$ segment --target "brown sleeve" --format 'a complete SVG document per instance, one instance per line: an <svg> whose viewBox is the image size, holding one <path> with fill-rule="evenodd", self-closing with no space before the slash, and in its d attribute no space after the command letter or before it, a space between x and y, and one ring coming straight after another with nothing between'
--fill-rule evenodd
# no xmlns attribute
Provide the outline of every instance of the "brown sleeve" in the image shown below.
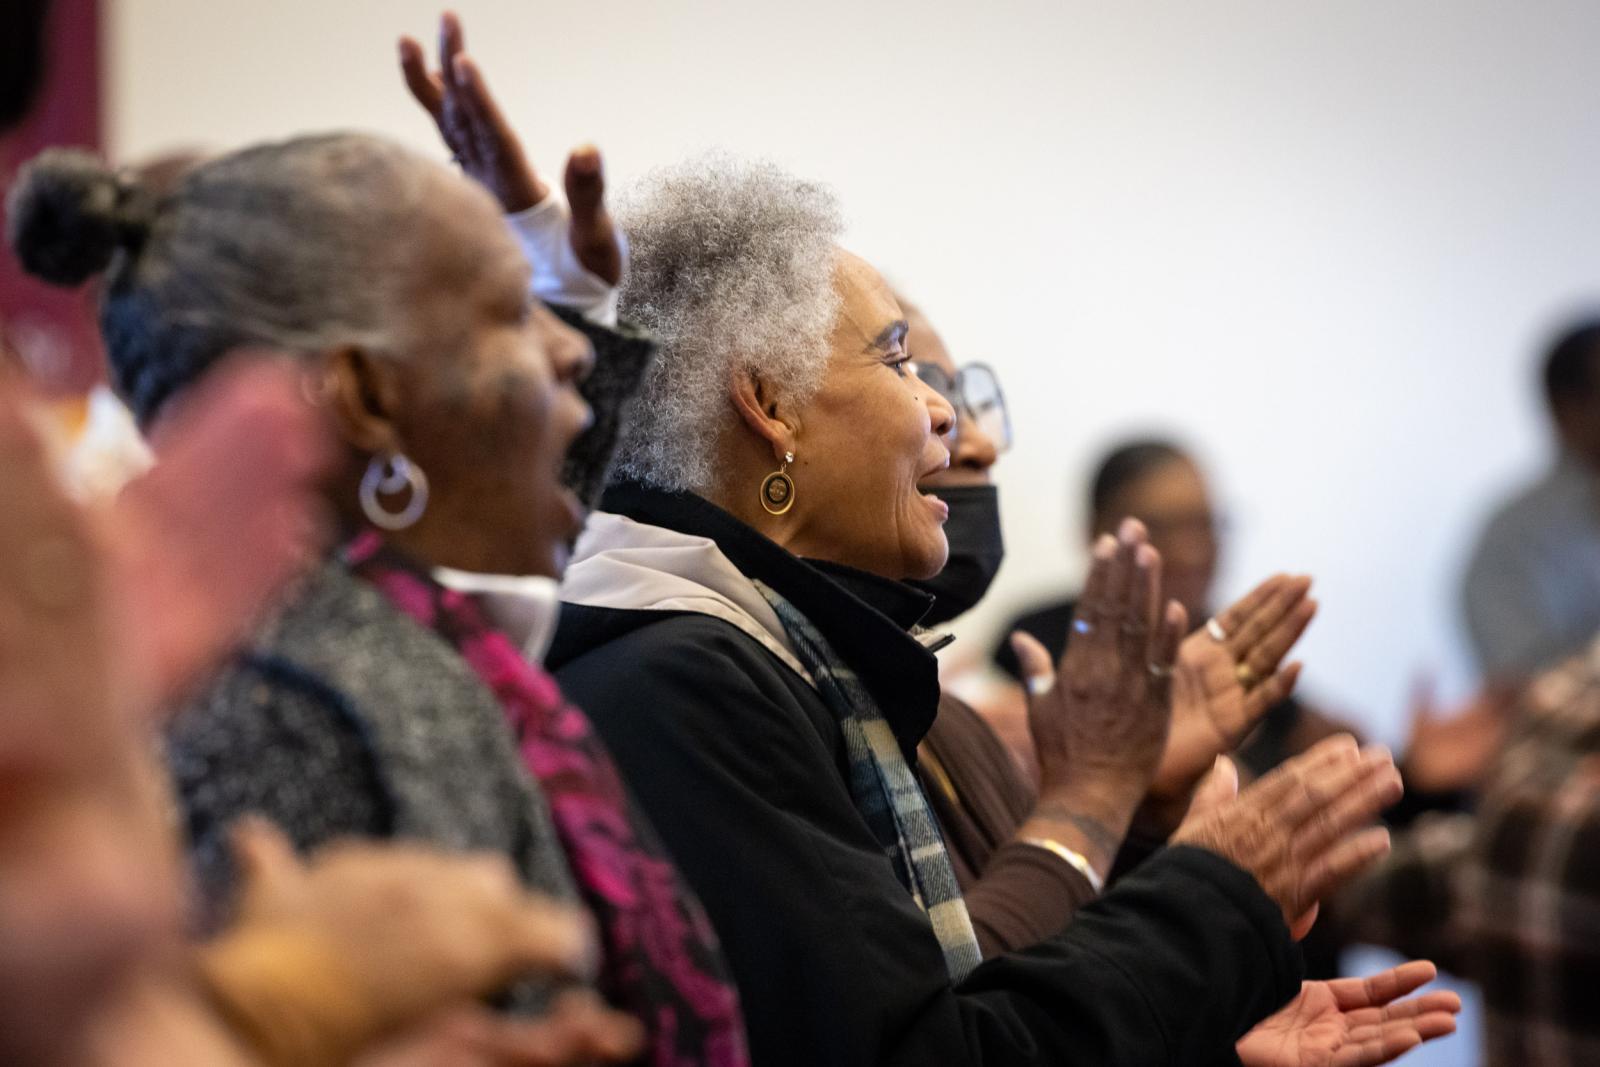
<svg viewBox="0 0 1600 1067"><path fill-rule="evenodd" d="M1084 877L1058 857L1039 847L1011 841L997 849L979 880L966 891L965 899L984 958L1030 947L1056 935L1066 928L1076 910L1095 899L1096 893Z"/></svg>
<svg viewBox="0 0 1600 1067"><path fill-rule="evenodd" d="M1044 849L1012 840L1034 805L1034 795L1006 749L985 721L970 707L948 694L942 697L935 723L924 741L920 771L931 806L943 831L984 957L1027 948L1062 932L1077 909L1096 897L1087 880L1062 859Z"/></svg>

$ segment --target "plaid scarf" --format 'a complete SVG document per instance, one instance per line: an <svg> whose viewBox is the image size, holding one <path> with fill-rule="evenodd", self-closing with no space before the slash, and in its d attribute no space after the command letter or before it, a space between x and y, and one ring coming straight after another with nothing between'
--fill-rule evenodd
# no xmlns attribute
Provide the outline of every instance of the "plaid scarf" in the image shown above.
<svg viewBox="0 0 1600 1067"><path fill-rule="evenodd" d="M772 606L827 706L839 720L849 759L849 788L854 804L889 858L897 877L929 919L941 947L951 980L960 983L982 960L978 942L938 825L896 738L868 690L810 621L781 595L759 581L754 584Z"/></svg>

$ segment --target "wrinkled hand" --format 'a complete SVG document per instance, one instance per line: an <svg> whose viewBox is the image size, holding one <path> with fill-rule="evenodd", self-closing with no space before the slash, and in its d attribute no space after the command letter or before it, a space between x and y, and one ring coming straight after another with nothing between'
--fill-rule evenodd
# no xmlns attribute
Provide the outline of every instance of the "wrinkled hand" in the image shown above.
<svg viewBox="0 0 1600 1067"><path fill-rule="evenodd" d="M1152 784L1152 800L1175 805L1180 817L1191 792L1218 756L1233 751L1272 707L1290 695L1300 672L1300 664L1279 665L1312 620L1317 606L1309 597L1310 579L1277 575L1265 581L1212 620L1227 638L1220 641L1204 626L1186 637L1180 647L1173 679L1173 721L1167 744Z"/></svg>
<svg viewBox="0 0 1600 1067"><path fill-rule="evenodd" d="M1440 991L1400 1000L1436 977L1436 970L1430 962L1413 961L1366 978L1304 983L1300 994L1285 1007L1256 1026L1239 1041L1236 1050L1245 1067L1372 1067L1393 1061L1423 1043L1453 1033L1461 1002L1454 992Z"/></svg>
<svg viewBox="0 0 1600 1067"><path fill-rule="evenodd" d="M1108 534L1096 544L1087 581L1061 661L1052 668L1046 651L1032 636L1019 632L1012 638L1029 691L1028 721L1041 771L1040 802L1034 815L1074 824L1093 839L1094 864L1103 874L1145 792L1166 740L1171 711L1171 670L1185 626L1185 612L1175 601L1160 607L1160 555L1147 542L1143 525L1128 519L1115 539ZM1061 837L1047 826L1024 826L1025 836Z"/></svg>
<svg viewBox="0 0 1600 1067"><path fill-rule="evenodd" d="M476 1005L462 1005L438 1014L358 1058L352 1067L566 1067L570 1065L617 1062L632 1059L642 1046L643 1028L630 1016L608 1009L594 994L574 991L559 998L549 1016L534 1021L495 1013Z"/></svg>
<svg viewBox="0 0 1600 1067"><path fill-rule="evenodd" d="M551 194L548 185L538 176L519 139L490 92L480 67L465 51L464 33L458 16L447 12L441 19L439 40L440 70L428 71L422 46L412 37L401 37L399 48L402 73L412 95L433 119L443 140L465 172L485 186L509 215L524 211L543 202ZM604 179L600 153L592 146L581 146L570 155L563 182L570 211L570 242L581 266L614 287L620 283L623 271L623 255L619 233L604 203Z"/></svg>
<svg viewBox="0 0 1600 1067"><path fill-rule="evenodd" d="M1161 556L1148 543L1143 525L1128 519L1115 538L1105 534L1094 546L1090 571L1061 660L1052 668L1042 645L1023 631L1013 636L1029 692L1029 723L1041 768L1041 793L1075 781L1094 780L1142 795L1166 740L1171 708L1171 671L1185 625L1183 608L1174 601L1161 610L1160 595Z"/></svg>
<svg viewBox="0 0 1600 1067"><path fill-rule="evenodd" d="M1411 726L1403 758L1408 784L1423 792L1448 792L1480 787L1508 735L1515 689L1488 687L1454 711L1440 711L1433 698L1431 680L1418 682L1412 704Z"/></svg>
<svg viewBox="0 0 1600 1067"><path fill-rule="evenodd" d="M324 849L307 862L298 857L281 831L259 820L245 820L236 828L234 842L244 886L236 922L217 943L225 952L230 938L275 938L322 947L328 959L340 961L345 992L360 1005L375 1037L447 1004L496 991L530 972L581 974L593 969L596 950L591 926L584 912L545 900L524 890L506 858L496 855L454 855L400 843L339 843Z"/></svg>
<svg viewBox="0 0 1600 1067"><path fill-rule="evenodd" d="M1369 825L1379 812L1399 799L1403 788L1389 751L1374 745L1362 751L1352 737L1341 735L1320 743L1239 792L1237 767L1226 757L1220 757L1213 772L1197 792L1189 813L1170 840L1173 845L1184 844L1210 849L1254 876L1264 891L1277 902L1296 937L1304 937L1314 921L1318 901L1387 853L1390 844L1388 830Z"/></svg>

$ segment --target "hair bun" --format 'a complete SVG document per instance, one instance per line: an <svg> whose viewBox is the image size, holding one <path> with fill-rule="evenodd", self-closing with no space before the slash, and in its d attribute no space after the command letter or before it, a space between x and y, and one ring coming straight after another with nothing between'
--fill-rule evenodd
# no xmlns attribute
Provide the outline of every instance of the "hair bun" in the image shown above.
<svg viewBox="0 0 1600 1067"><path fill-rule="evenodd" d="M73 286L106 269L118 248L137 246L149 232L150 218L144 199L94 155L81 149L47 149L22 167L7 202L7 240L26 272L56 285Z"/></svg>

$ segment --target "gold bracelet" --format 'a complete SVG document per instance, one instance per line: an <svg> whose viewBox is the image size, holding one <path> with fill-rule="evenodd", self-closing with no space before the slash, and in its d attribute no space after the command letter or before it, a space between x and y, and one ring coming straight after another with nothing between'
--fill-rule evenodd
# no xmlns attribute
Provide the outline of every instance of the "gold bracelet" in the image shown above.
<svg viewBox="0 0 1600 1067"><path fill-rule="evenodd" d="M1104 879L1097 873L1083 854L1053 839L1032 837L1018 838L1020 843L1042 849L1055 855L1082 875L1097 895L1103 891Z"/></svg>

